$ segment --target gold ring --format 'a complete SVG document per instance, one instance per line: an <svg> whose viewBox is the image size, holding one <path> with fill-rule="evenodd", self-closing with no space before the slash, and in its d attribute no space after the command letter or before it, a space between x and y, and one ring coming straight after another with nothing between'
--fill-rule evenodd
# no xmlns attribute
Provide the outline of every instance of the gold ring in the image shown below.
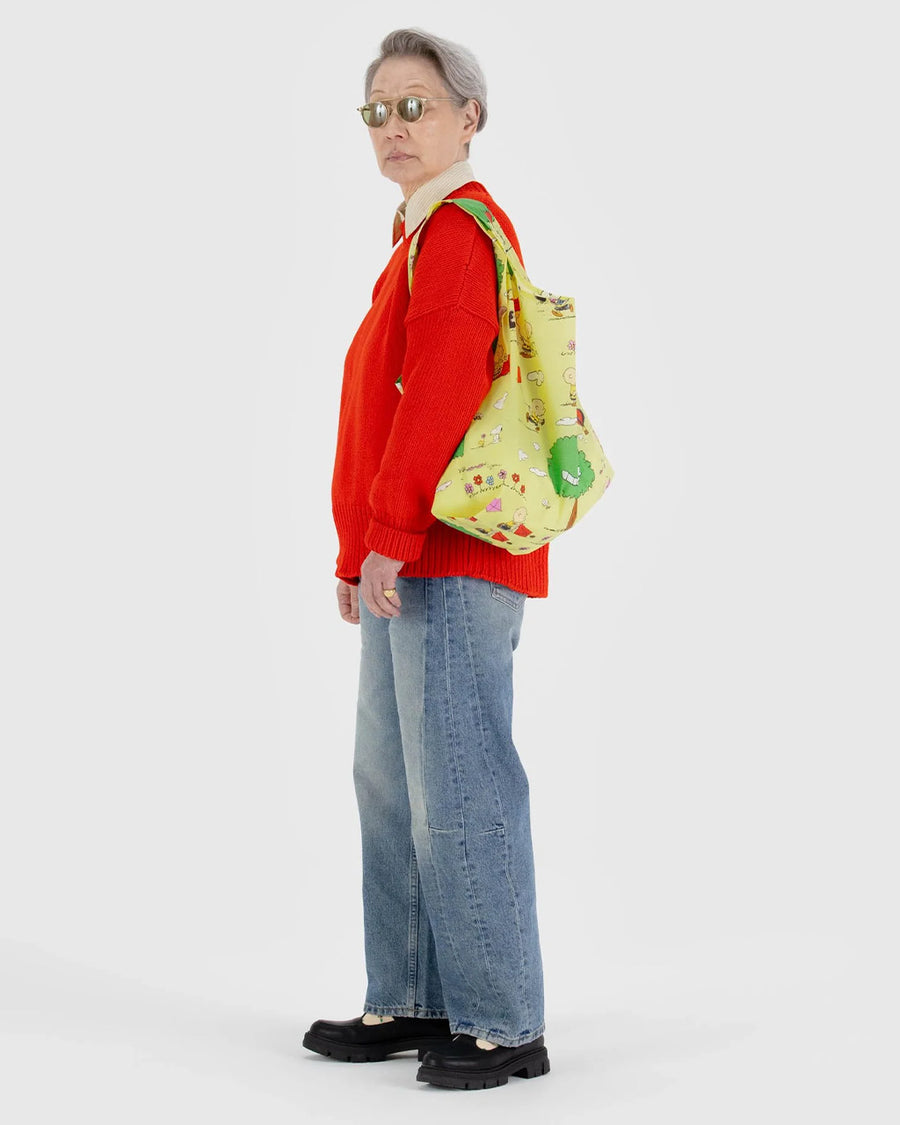
<svg viewBox="0 0 900 1125"><path fill-rule="evenodd" d="M383 589L383 594L386 598L390 599L396 595L396 589Z"/></svg>

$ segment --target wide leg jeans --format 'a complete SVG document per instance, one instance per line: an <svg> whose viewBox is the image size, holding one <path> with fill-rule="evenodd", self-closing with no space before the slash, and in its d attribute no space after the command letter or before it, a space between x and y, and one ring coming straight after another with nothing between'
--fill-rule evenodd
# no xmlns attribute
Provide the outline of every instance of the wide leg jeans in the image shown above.
<svg viewBox="0 0 900 1125"><path fill-rule="evenodd" d="M361 659L353 774L361 824L364 939L367 979L364 1011L393 1016L448 1017L451 1030L515 1047L544 1033L542 961L538 929L527 776L512 740L513 654L518 642L526 596L499 584L471 577L403 578L395 583L403 604L399 618L375 618L360 599Z"/></svg>

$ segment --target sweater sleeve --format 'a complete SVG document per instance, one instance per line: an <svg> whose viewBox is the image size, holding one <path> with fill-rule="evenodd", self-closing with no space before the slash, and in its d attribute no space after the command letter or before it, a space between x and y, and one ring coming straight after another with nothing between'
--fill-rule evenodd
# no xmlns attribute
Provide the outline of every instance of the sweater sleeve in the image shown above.
<svg viewBox="0 0 900 1125"><path fill-rule="evenodd" d="M402 371L403 392L399 399L385 451L368 497L372 514L365 540L367 548L392 558L410 562L419 557L428 528L436 521L431 513L435 487L492 384L493 348L498 333L496 272L492 243L469 215L448 204L437 211L422 235L406 322L406 348Z"/></svg>

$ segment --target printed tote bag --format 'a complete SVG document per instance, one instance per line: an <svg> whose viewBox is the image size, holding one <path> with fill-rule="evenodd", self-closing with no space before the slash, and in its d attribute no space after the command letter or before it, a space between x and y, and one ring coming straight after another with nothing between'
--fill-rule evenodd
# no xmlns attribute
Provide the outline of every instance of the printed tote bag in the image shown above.
<svg viewBox="0 0 900 1125"><path fill-rule="evenodd" d="M511 244L488 208L479 201L464 198L438 201L429 212L429 217L442 204L453 203L472 215L493 241L498 279L499 334L495 348L494 382L436 487L432 513L440 521L512 553L529 553L554 539L582 518L602 496L615 474L577 396L575 376L575 310L573 300L540 289L530 282ZM412 285L421 224L410 243L408 281Z"/></svg>

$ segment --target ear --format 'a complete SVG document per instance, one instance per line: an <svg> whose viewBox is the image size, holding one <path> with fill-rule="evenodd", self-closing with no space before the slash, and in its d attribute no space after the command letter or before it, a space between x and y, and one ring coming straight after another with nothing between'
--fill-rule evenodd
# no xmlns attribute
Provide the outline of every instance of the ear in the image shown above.
<svg viewBox="0 0 900 1125"><path fill-rule="evenodd" d="M470 99L464 108L464 134L468 139L476 133L480 115L480 105L476 100Z"/></svg>

